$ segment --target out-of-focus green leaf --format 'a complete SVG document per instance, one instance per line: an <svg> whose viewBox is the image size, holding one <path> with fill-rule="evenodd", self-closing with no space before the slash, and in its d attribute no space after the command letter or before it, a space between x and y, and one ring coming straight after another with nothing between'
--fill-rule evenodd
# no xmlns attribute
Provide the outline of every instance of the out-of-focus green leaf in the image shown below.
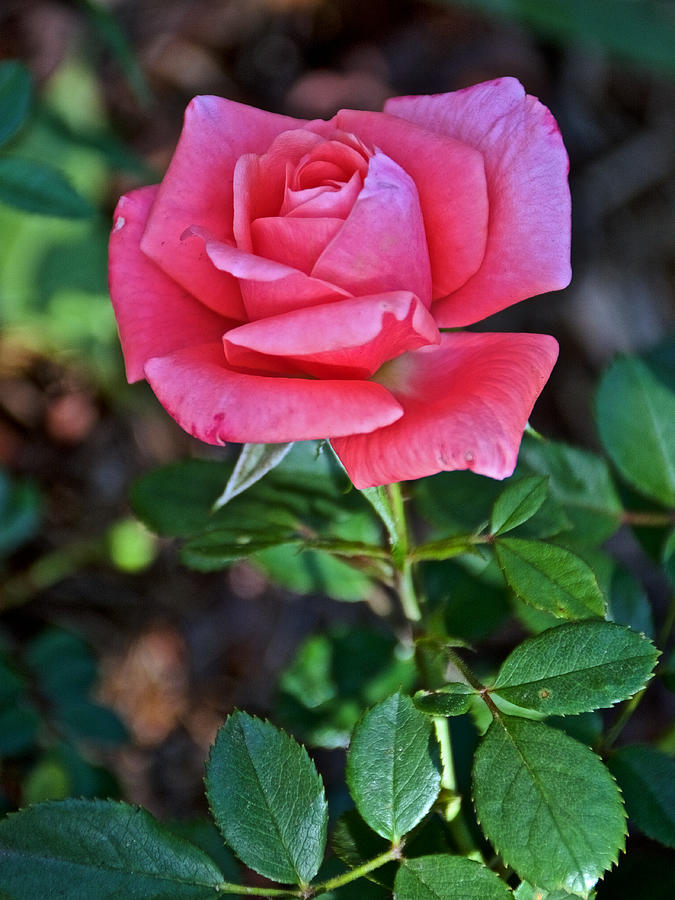
<svg viewBox="0 0 675 900"><path fill-rule="evenodd" d="M445 4L460 5L493 15L520 21L558 43L578 42L591 48L596 47L616 54L622 58L647 68L670 73L675 72L675 61L671 50L675 43L675 23L672 10L667 3L656 0L595 0L591 3L580 0L486 0L443 0Z"/></svg>
<svg viewBox="0 0 675 900"><path fill-rule="evenodd" d="M512 651L501 667L491 689L505 699L519 706L554 715L575 714L611 706L631 696L644 687L651 675L659 654L657 648L644 636L625 627L601 620L587 620L565 624L527 639Z"/></svg>
<svg viewBox="0 0 675 900"><path fill-rule="evenodd" d="M438 762L432 752L430 719L415 708L411 699L398 692L374 707L363 716L354 730L347 760L347 783L360 814L372 829L383 837L395 842L417 825L430 809L438 794L440 782Z"/></svg>
<svg viewBox="0 0 675 900"><path fill-rule="evenodd" d="M280 694L276 707L277 714L286 725L312 745L334 748L347 746L354 725L365 708L381 701L398 688L410 689L416 677L414 661L393 638L386 634L364 628L338 627L328 632L311 636L300 647L294 660L280 676ZM358 667L354 666L354 659L360 660Z"/></svg>
<svg viewBox="0 0 675 900"><path fill-rule="evenodd" d="M148 85L142 70L126 37L113 13L106 7L96 0L78 0L79 5L86 11L94 28L113 53L141 105L146 106L150 103L152 96Z"/></svg>
<svg viewBox="0 0 675 900"><path fill-rule="evenodd" d="M86 741L106 745L118 745L124 743L128 738L127 731L118 716L110 708L82 699L83 700L61 704L57 704L53 712L54 717L72 739Z"/></svg>
<svg viewBox="0 0 675 900"><path fill-rule="evenodd" d="M214 818L226 841L244 863L267 878L287 884L306 884L315 876L322 861L326 842L327 808L323 783L306 751L288 735L270 724L240 712L234 712L220 730L210 755L206 777L207 793Z"/></svg>
<svg viewBox="0 0 675 900"><path fill-rule="evenodd" d="M32 96L32 88L30 74L26 68L21 62L12 60L0 63L0 145L4 144L12 138L25 122L29 114Z"/></svg>
<svg viewBox="0 0 675 900"><path fill-rule="evenodd" d="M396 876L394 894L395 900L501 900L513 896L508 886L497 874L478 862L464 857L440 854L404 860Z"/></svg>
<svg viewBox="0 0 675 900"><path fill-rule="evenodd" d="M559 731L528 719L500 716L489 728L476 754L473 771L474 801L481 826L494 847L521 878L550 890L563 889L586 897L604 871L616 862L625 839L625 818L619 790L603 763L586 747Z"/></svg>
<svg viewBox="0 0 675 900"><path fill-rule="evenodd" d="M47 895L67 897L71 900L91 900L95 897L132 897L138 900L156 900L161 897L170 897L174 900L200 900L217 895L217 887L223 880L217 867L203 851L176 836L160 825L144 810L112 801L66 799L34 806L0 820L0 857L2 872L2 887L13 900L30 900Z"/></svg>
<svg viewBox="0 0 675 900"><path fill-rule="evenodd" d="M615 532L620 525L622 506L606 462L596 454L560 443L532 439L526 435L521 446L519 468L524 465L526 470L548 476L549 499L558 500L573 530L565 533L564 539L585 544L600 544Z"/></svg>
<svg viewBox="0 0 675 900"><path fill-rule="evenodd" d="M27 212L48 216L77 219L88 218L94 215L94 209L88 200L74 190L66 178L54 167L25 158L4 156L0 160L0 202Z"/></svg>
<svg viewBox="0 0 675 900"><path fill-rule="evenodd" d="M652 638L654 634L654 627L650 600L643 586L631 573L617 565L613 570L610 577L608 594L609 598L608 613L608 618L620 624L628 626L634 631L641 632Z"/></svg>
<svg viewBox="0 0 675 900"><path fill-rule="evenodd" d="M383 853L388 849L389 843L367 825L356 810L349 810L341 816L337 822L333 832L331 844L334 854L350 868L354 868ZM392 862L375 870L367 876L375 882L391 890L398 867L396 863Z"/></svg>
<svg viewBox="0 0 675 900"><path fill-rule="evenodd" d="M596 411L599 433L604 446L622 476L640 492L662 504L675 506L675 394L664 385L640 359L624 356L616 360L603 375L596 395Z"/></svg>
<svg viewBox="0 0 675 900"><path fill-rule="evenodd" d="M634 745L621 748L610 756L608 765L621 787L630 821L648 836L670 847L675 847L675 759L647 745Z"/></svg>
<svg viewBox="0 0 675 900"><path fill-rule="evenodd" d="M183 819L165 824L173 833L200 848L219 866L225 880L235 883L239 883L241 875L239 866L231 850L226 846L220 833L213 823L206 819Z"/></svg>
<svg viewBox="0 0 675 900"><path fill-rule="evenodd" d="M41 515L41 497L36 487L29 481L12 479L4 470L0 469L0 557L12 552L35 535L39 526Z"/></svg>
<svg viewBox="0 0 675 900"><path fill-rule="evenodd" d="M494 583L486 577L472 575L456 562L426 562L420 566L425 593L429 600L430 607L438 611L446 635L470 642L484 637L494 632L505 620L510 612L508 591L505 587L497 566L493 565L498 583Z"/></svg>
<svg viewBox="0 0 675 900"><path fill-rule="evenodd" d="M548 489L548 479L543 476L530 476L512 481L500 495L494 504L491 517L490 532L494 535L500 535L517 527L532 518L545 501Z"/></svg>
<svg viewBox="0 0 675 900"><path fill-rule="evenodd" d="M41 723L41 718L38 711L30 701L26 699L0 709L0 758L22 754L31 749L36 743Z"/></svg>
<svg viewBox="0 0 675 900"><path fill-rule="evenodd" d="M76 635L56 628L46 628L28 644L25 651L25 660L34 672L41 691L53 702L66 703L72 700L79 700L88 694L96 678L96 662L86 643Z"/></svg>
<svg viewBox="0 0 675 900"><path fill-rule="evenodd" d="M578 619L605 615L605 600L598 586L594 573L584 561L568 550L551 544L514 538L498 538L495 542L495 554L507 582L517 596L530 605L563 618Z"/></svg>
<svg viewBox="0 0 675 900"><path fill-rule="evenodd" d="M23 800L26 805L51 800L62 799L68 796L70 789L70 781L67 770L61 762L50 755L46 755L31 769L23 783Z"/></svg>

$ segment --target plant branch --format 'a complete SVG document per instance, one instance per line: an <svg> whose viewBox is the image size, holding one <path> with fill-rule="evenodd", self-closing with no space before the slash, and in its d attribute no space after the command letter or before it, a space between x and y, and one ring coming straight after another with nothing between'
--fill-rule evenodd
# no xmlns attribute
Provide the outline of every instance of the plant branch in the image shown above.
<svg viewBox="0 0 675 900"><path fill-rule="evenodd" d="M252 896L266 898L271 897L302 898L306 896L302 889L288 888L273 888L253 887L245 886L227 882L221 882L215 888L218 893L229 894L241 896Z"/></svg>
<svg viewBox="0 0 675 900"><path fill-rule="evenodd" d="M307 897L314 897L326 892L343 886L361 877L390 862L402 859L402 855L403 843L396 843L389 850L361 865L354 868L349 871L310 888L311 892Z"/></svg>

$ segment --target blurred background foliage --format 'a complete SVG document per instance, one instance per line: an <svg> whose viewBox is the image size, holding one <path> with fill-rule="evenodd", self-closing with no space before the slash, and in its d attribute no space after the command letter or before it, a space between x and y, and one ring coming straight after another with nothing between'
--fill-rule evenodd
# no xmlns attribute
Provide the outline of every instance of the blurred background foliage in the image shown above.
<svg viewBox="0 0 675 900"><path fill-rule="evenodd" d="M235 706L275 716L313 744L328 783L341 790L342 747L359 711L410 679L410 659L380 622L391 610L389 596L371 586L366 603L351 603L370 582L363 574L318 554L275 548L223 571L208 571L210 546L198 546L201 573L183 568L174 542L152 536L131 514L128 499L134 479L152 467L187 457L223 458L183 434L157 405L146 386L126 386L106 284L107 241L112 210L121 192L159 179L175 147L186 103L196 93L211 93L300 117L330 116L340 107L378 109L391 94L444 92L504 74L514 75L554 111L570 154L574 212L574 281L568 290L508 309L480 327L553 333L561 343L560 362L534 413L534 425L547 436L592 449L599 445L590 409L598 375L617 352L644 352L663 342L675 320L675 6L658 0L255 0L2 0L0 12L0 735L0 808L65 793L123 795L169 818L200 813L203 758L221 720ZM463 567L428 563L423 573L430 596L439 598L451 583L465 596L447 627L497 660L525 629L544 627L532 610L513 620L505 592L486 576L478 589ZM643 548L622 529L610 539L619 568L603 570L624 619L649 632L640 590L658 603L664 592ZM491 481L450 476L414 488L420 509L432 527L456 525L443 507L444 490L469 498L463 511L480 517L493 500ZM673 704L657 708L646 703L628 731L633 740L648 740ZM336 536L372 540L372 518L354 515L347 496L348 524L334 523ZM599 546L612 531L613 500L606 485L595 482L607 508L594 519ZM557 497L541 511L554 524L579 514L572 497ZM663 379L674 371L672 345L651 358ZM538 471L536 446L527 444L521 464L524 474ZM366 659L367 671L355 683L350 661ZM54 696L50 673L69 685ZM636 851L653 860L654 849L645 843Z"/></svg>

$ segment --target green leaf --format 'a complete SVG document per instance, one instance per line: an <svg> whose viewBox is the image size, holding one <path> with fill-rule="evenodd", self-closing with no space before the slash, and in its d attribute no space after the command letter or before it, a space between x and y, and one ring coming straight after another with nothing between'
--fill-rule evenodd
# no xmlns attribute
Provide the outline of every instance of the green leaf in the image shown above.
<svg viewBox="0 0 675 900"><path fill-rule="evenodd" d="M223 879L217 867L202 851L164 829L144 810L117 802L68 799L34 806L0 820L0 868L2 872L2 887L13 900L34 900L38 897L61 896L73 900L89 900L93 898L132 897L136 900L156 900L170 897L174 900L201 900L218 895L216 889Z"/></svg>
<svg viewBox="0 0 675 900"><path fill-rule="evenodd" d="M31 749L37 741L41 718L37 710L29 700L25 699L9 706L0 708L0 758L18 755Z"/></svg>
<svg viewBox="0 0 675 900"><path fill-rule="evenodd" d="M514 538L498 538L494 543L497 560L507 582L516 595L526 603L561 618L577 619L605 615L605 601L594 574L588 565L570 551L551 544Z"/></svg>
<svg viewBox="0 0 675 900"><path fill-rule="evenodd" d="M398 527L390 496L385 486L376 486L374 487L362 489L360 493L372 506L385 526L391 542L393 545L398 539Z"/></svg>
<svg viewBox="0 0 675 900"><path fill-rule="evenodd" d="M549 891L538 887L534 887L523 880L514 893L516 900L566 900L571 896L568 892L561 890Z"/></svg>
<svg viewBox="0 0 675 900"><path fill-rule="evenodd" d="M173 833L198 847L206 853L218 866L223 875L224 880L234 883L239 883L241 879L241 873L239 864L231 850L226 846L220 833L211 820L199 819L183 819L167 823L166 827Z"/></svg>
<svg viewBox="0 0 675 900"><path fill-rule="evenodd" d="M421 690L414 695L413 701L417 709L429 715L438 716L455 716L460 715L468 711L472 703L475 690L465 683L451 683L433 691Z"/></svg>
<svg viewBox="0 0 675 900"><path fill-rule="evenodd" d="M234 497L243 492L258 481L281 462L293 446L293 442L287 443L262 444L250 443L244 444L241 451L236 464L222 494L214 503L214 510L219 509Z"/></svg>
<svg viewBox="0 0 675 900"><path fill-rule="evenodd" d="M502 665L491 689L512 704L553 715L575 714L613 705L630 697L644 686L651 676L659 651L646 637L625 627L601 620L586 620L581 622L566 623L527 639L512 652Z"/></svg>
<svg viewBox="0 0 675 900"><path fill-rule="evenodd" d="M321 864L326 843L327 807L323 783L306 751L288 735L270 724L241 712L234 712L220 730L210 755L206 776L207 794L215 821L227 842L245 864L263 876L282 883L307 884L316 874Z"/></svg>
<svg viewBox="0 0 675 900"><path fill-rule="evenodd" d="M13 479L0 467L0 556L7 555L35 536L39 526L41 515L41 498L35 486L29 481Z"/></svg>
<svg viewBox="0 0 675 900"><path fill-rule="evenodd" d="M356 810L349 810L340 817L336 824L332 837L331 846L336 856L350 868L354 868L375 857L387 851L389 845L387 841L368 827ZM394 861L370 872L366 877L370 880L391 890L398 867Z"/></svg>
<svg viewBox="0 0 675 900"><path fill-rule="evenodd" d="M474 800L479 821L486 835L508 865L512 866L520 877L549 890L562 889L586 897L604 871L615 862L624 844L625 819L619 791L609 772L594 753L562 732L527 719L502 716L491 724L476 754L473 772Z"/></svg>
<svg viewBox="0 0 675 900"><path fill-rule="evenodd" d="M496 501L492 510L490 530L491 535L500 535L517 527L531 518L539 509L545 501L548 490L548 479L543 476L532 476L518 479L510 483Z"/></svg>
<svg viewBox="0 0 675 900"><path fill-rule="evenodd" d="M94 210L89 201L75 191L63 175L56 169L48 165L24 158L3 156L0 160L0 202L30 213L57 217L78 219L92 217Z"/></svg>
<svg viewBox="0 0 675 900"><path fill-rule="evenodd" d="M675 42L675 27L669 5L651 0L640 0L617 3L617 0L595 0L591 5L584 0L547 0L543 3L538 0L452 0L453 5L459 4L502 18L514 19L564 46L581 44L587 50L599 47L629 61L654 70L672 73L675 69L672 48Z"/></svg>
<svg viewBox="0 0 675 900"><path fill-rule="evenodd" d="M181 552L181 561L191 568L204 572L217 571L230 563L270 549L285 545L290 547L302 545L302 541L283 531L270 529L254 536L233 530L213 530L186 542Z"/></svg>
<svg viewBox="0 0 675 900"><path fill-rule="evenodd" d="M27 646L25 652L25 661L33 671L41 692L52 702L66 703L81 700L87 696L92 688L96 679L97 673L95 660L87 644L79 636L57 628L48 627L42 630Z"/></svg>
<svg viewBox="0 0 675 900"><path fill-rule="evenodd" d="M651 604L648 594L639 580L627 570L615 564L611 573L609 581L609 601L607 618L617 623L630 627L633 631L642 632L649 637L654 637L654 627Z"/></svg>
<svg viewBox="0 0 675 900"><path fill-rule="evenodd" d="M114 711L107 707L84 699L57 705L53 712L54 718L69 736L76 740L83 740L111 746L116 746L128 741L128 734L123 724Z"/></svg>
<svg viewBox="0 0 675 900"><path fill-rule="evenodd" d="M675 759L649 746L634 745L621 748L610 756L608 765L621 787L630 821L648 836L670 847L675 847Z"/></svg>
<svg viewBox="0 0 675 900"><path fill-rule="evenodd" d="M600 383L596 398L596 411L599 433L604 446L622 476L641 493L663 504L675 506L675 394L664 385L640 359L625 357L616 360L605 373Z"/></svg>
<svg viewBox="0 0 675 900"><path fill-rule="evenodd" d="M461 856L454 856L442 854L408 859L403 862L397 874L394 887L394 900L502 900L513 895L506 883L500 879L498 875L479 863Z"/></svg>
<svg viewBox="0 0 675 900"><path fill-rule="evenodd" d="M347 748L352 730L364 709L384 699L397 689L412 687L417 675L413 658L405 648L386 633L364 628L339 626L324 633L311 636L299 647L295 658L281 676L279 682L281 693L275 712L290 729L314 746ZM354 666L354 659L360 660L358 667Z"/></svg>
<svg viewBox="0 0 675 900"><path fill-rule="evenodd" d="M152 96L147 81L130 45L115 16L108 8L96 0L78 0L79 5L86 11L94 29L113 54L140 104L145 107L151 102Z"/></svg>
<svg viewBox="0 0 675 900"><path fill-rule="evenodd" d="M576 540L588 544L600 544L617 531L621 520L622 506L606 461L593 453L560 443L534 440L525 436L521 448L519 459L519 468L523 463L532 472L548 476L549 499L553 498L560 503L572 528L571 536Z"/></svg>
<svg viewBox="0 0 675 900"><path fill-rule="evenodd" d="M431 747L431 724L429 718L415 708L411 699L403 694L396 693L364 714L354 730L347 760L347 780L352 796L361 815L371 828L383 837L396 842L422 820L433 804L438 794L440 783L438 761L434 758Z"/></svg>
<svg viewBox="0 0 675 900"><path fill-rule="evenodd" d="M510 612L509 593L496 565L492 564L486 574L495 573L494 581L472 575L455 562L448 561L443 563L431 562L424 563L420 566L425 594L431 607L439 613L445 634L471 642L483 638L495 631L503 624Z"/></svg>
<svg viewBox="0 0 675 900"><path fill-rule="evenodd" d="M4 144L12 138L25 122L29 114L32 96L32 89L30 73L24 65L17 61L7 61L0 64L0 145Z"/></svg>

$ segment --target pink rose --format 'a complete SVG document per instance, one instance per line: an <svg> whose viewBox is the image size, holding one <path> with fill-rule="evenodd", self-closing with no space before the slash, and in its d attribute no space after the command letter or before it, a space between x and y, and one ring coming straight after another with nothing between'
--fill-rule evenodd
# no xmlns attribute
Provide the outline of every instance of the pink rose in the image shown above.
<svg viewBox="0 0 675 900"><path fill-rule="evenodd" d="M441 95L392 98L381 113L344 110L328 122L295 120L210 96L195 98L188 107L181 139L162 184L127 193L118 203L110 247L110 287L130 382L146 377L161 403L186 431L207 443L272 442L329 438L357 488L466 468L499 479L512 473L527 418L556 361L557 343L548 335L439 331L469 325L532 295L564 287L569 281L570 207L565 150L553 116L512 77Z"/></svg>

